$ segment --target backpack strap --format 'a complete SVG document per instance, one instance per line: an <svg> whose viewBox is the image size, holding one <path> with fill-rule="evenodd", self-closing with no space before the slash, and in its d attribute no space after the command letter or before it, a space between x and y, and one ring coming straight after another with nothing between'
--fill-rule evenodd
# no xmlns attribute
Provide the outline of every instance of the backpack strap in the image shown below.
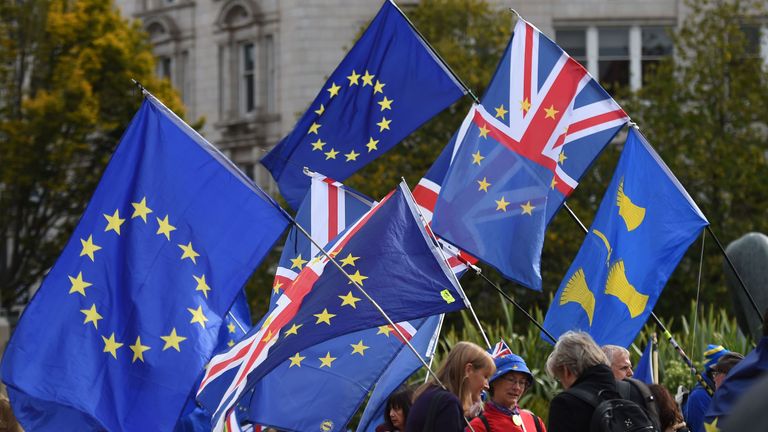
<svg viewBox="0 0 768 432"><path fill-rule="evenodd" d="M572 387L565 391L565 392L573 396L595 408L599 405L600 402L597 396L583 389L576 387Z"/></svg>
<svg viewBox="0 0 768 432"><path fill-rule="evenodd" d="M626 400L630 400L631 390L630 383L626 381L616 381L616 383L617 391L621 398Z"/></svg>
<svg viewBox="0 0 768 432"><path fill-rule="evenodd" d="M447 396L445 391L438 389L433 396L430 402L424 426L423 432L434 432L435 424L438 412L439 407L445 400Z"/></svg>
<svg viewBox="0 0 768 432"><path fill-rule="evenodd" d="M487 432L491 432L491 428L489 423L487 419L483 413L480 413L478 417L480 418L485 428L485 431Z"/></svg>
<svg viewBox="0 0 768 432"><path fill-rule="evenodd" d="M633 378L625 378L625 381L636 389L641 395L644 401L643 409L645 408L651 420L654 422L658 429L660 429L660 421L658 403L655 397L651 392L647 385L643 382Z"/></svg>

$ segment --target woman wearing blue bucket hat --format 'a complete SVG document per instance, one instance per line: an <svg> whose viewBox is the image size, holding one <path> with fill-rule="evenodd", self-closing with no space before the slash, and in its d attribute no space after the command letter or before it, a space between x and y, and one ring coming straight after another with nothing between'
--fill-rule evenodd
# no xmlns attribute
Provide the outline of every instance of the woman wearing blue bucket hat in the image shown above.
<svg viewBox="0 0 768 432"><path fill-rule="evenodd" d="M475 432L547 432L542 420L530 411L522 409L518 406L519 400L533 383L533 377L523 358L515 354L507 354L495 358L496 371L489 381L491 398L485 404L484 413L473 419L470 423Z"/></svg>

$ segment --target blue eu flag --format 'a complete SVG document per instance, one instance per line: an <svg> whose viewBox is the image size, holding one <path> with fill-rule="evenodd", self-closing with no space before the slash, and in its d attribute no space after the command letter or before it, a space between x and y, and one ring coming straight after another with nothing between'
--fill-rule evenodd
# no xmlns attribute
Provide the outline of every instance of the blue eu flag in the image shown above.
<svg viewBox="0 0 768 432"><path fill-rule="evenodd" d="M292 132L261 160L277 182L283 196L292 208L298 208L310 185L309 178L302 173L303 167L342 181L390 149L422 124L463 95L464 91L390 1L386 1L368 28L330 77Z"/></svg>
<svg viewBox="0 0 768 432"><path fill-rule="evenodd" d="M568 330L579 329L589 332L597 343L627 346L631 343L651 312L667 280L687 249L708 222L695 203L665 164L640 133L631 128L615 172L591 227L575 259L560 286L546 315L544 327L556 337Z"/></svg>
<svg viewBox="0 0 768 432"><path fill-rule="evenodd" d="M196 381L216 346L224 317L242 286L288 224L286 218L273 202L214 148L149 94L123 137L73 235L23 315L3 357L2 378L11 390L14 409L26 430L116 430L129 431L172 430Z"/></svg>

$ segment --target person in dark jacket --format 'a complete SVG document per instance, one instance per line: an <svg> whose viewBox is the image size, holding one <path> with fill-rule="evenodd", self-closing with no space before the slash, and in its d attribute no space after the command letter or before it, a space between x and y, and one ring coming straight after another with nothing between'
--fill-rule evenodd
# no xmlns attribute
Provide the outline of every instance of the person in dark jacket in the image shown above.
<svg viewBox="0 0 768 432"><path fill-rule="evenodd" d="M484 350L472 342L459 342L451 350L443 364L436 374L438 379L447 389L443 389L433 377L417 389L414 396L414 401L406 421L406 432L463 432L466 425L465 416L473 415L472 409L481 403L480 396L483 390L488 388L488 380L496 370L492 357Z"/></svg>
<svg viewBox="0 0 768 432"><path fill-rule="evenodd" d="M617 386L615 378L606 356L602 350L594 341L588 333L580 331L568 331L560 337L546 363L547 373L559 381L565 390L575 387L583 389L591 394L598 395L601 390L616 391ZM585 401L568 392L564 391L555 396L551 402L547 428L552 432L584 432L589 430L594 407ZM644 406L643 396L631 385L630 390L630 400L642 407Z"/></svg>

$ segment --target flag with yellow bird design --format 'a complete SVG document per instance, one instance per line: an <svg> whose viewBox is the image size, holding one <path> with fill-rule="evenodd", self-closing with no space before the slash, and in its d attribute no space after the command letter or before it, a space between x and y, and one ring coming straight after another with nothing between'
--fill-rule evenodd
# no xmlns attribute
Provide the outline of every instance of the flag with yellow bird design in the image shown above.
<svg viewBox="0 0 768 432"><path fill-rule="evenodd" d="M645 322L672 272L688 248L708 222L698 207L659 156L637 130L631 129L612 180L602 201L590 230L556 294L545 319L544 327L556 337L568 330L580 329L589 332L598 344L629 345Z"/></svg>

